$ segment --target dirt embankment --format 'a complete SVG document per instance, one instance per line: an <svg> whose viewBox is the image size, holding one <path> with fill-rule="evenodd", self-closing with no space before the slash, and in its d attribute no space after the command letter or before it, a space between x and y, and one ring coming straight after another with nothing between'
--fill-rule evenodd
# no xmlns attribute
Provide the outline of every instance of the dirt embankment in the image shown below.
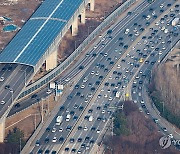
<svg viewBox="0 0 180 154"><path fill-rule="evenodd" d="M174 114L178 116L180 116L180 71L179 69L178 71L176 66L173 66L173 61L169 61L166 63L161 65L157 68L154 71L153 75L153 79L154 85L156 90L159 91L161 98L164 103L165 106Z"/></svg>
<svg viewBox="0 0 180 154"><path fill-rule="evenodd" d="M129 130L130 128L130 135L128 136L115 136L113 137L109 136L105 137L105 142L104 140L105 146L105 153L108 154L112 154L110 153L117 154L174 154L179 153L172 147L164 150L160 148L159 144L159 140L162 136L158 131L158 129L155 123L150 119L142 113L141 114L136 106L136 105L130 102L126 102L124 110L127 117L128 125Z"/></svg>

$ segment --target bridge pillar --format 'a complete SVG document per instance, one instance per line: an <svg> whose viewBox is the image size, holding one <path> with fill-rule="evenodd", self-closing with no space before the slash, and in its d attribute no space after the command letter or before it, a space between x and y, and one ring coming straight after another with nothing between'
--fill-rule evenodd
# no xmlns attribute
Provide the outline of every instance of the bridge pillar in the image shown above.
<svg viewBox="0 0 180 154"><path fill-rule="evenodd" d="M85 7L84 7L81 13L81 23L85 24Z"/></svg>
<svg viewBox="0 0 180 154"><path fill-rule="evenodd" d="M95 1L96 0L89 0L90 6L90 11L94 11Z"/></svg>
<svg viewBox="0 0 180 154"><path fill-rule="evenodd" d="M1 120L3 121L0 121L0 143L4 142L5 134L5 119L5 118Z"/></svg>
<svg viewBox="0 0 180 154"><path fill-rule="evenodd" d="M76 36L78 32L78 17L75 17L73 22L72 25L72 36Z"/></svg>
<svg viewBox="0 0 180 154"><path fill-rule="evenodd" d="M49 70L55 68L57 65L57 50L58 50L56 47L55 51L54 51L47 57L46 62L46 70Z"/></svg>

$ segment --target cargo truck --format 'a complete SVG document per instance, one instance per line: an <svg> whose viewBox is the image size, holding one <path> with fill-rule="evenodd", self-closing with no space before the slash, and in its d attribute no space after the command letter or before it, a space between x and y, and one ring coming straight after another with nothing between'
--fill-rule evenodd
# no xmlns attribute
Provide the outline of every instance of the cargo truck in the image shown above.
<svg viewBox="0 0 180 154"><path fill-rule="evenodd" d="M176 26L179 22L179 18L174 18L172 21L172 26Z"/></svg>
<svg viewBox="0 0 180 154"><path fill-rule="evenodd" d="M60 125L61 124L63 120L63 116L57 116L56 121L56 125Z"/></svg>

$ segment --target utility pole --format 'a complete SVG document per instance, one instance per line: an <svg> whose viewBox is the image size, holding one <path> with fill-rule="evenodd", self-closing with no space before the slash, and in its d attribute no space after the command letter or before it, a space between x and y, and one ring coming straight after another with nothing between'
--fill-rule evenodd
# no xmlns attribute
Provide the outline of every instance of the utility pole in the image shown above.
<svg viewBox="0 0 180 154"><path fill-rule="evenodd" d="M44 103L42 98L41 103L41 108L42 106L41 110L42 114L41 112L42 116L42 124L44 120L44 118L43 107L43 103Z"/></svg>

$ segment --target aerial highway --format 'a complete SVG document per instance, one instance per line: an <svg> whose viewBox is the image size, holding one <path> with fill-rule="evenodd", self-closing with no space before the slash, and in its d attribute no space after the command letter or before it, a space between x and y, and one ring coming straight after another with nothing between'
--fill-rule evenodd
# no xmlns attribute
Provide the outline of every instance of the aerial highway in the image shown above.
<svg viewBox="0 0 180 154"><path fill-rule="evenodd" d="M4 113L9 107L13 101L17 96L25 85L31 75L32 75L33 71L32 67L23 65L13 64L1 64L0 67L0 71L1 77L3 77L0 82L0 98L1 102L0 103L0 115L1 117Z"/></svg>
<svg viewBox="0 0 180 154"><path fill-rule="evenodd" d="M82 153L87 153L91 152L93 146L97 141L98 137L102 132L105 125L113 113L114 109L110 108L112 106L117 106L120 100L114 96L118 90L122 96L124 93L129 83L137 71L139 77L141 74L145 77L148 75L149 71L146 71L147 66L150 66L149 69L150 70L155 63L160 61L171 49L176 43L179 40L178 31L174 31L173 27L170 24L174 17L178 15L176 10L179 10L179 5L172 6L177 2L173 0L165 1L160 0L150 4L145 1L141 4L138 9L133 10L126 18L126 21L111 29L106 35L101 38L101 42L92 48L90 56L97 52L93 62L75 86L73 90L59 110L52 122L51 122L42 136L37 136L37 139L30 146L30 153L69 153L73 152ZM62 116L63 120L60 126L55 124L57 116ZM142 89L138 88L132 95L134 94L133 99L137 100L137 90ZM168 30L167 34L161 29L164 24ZM139 87L143 84L143 80L138 80ZM89 120L90 116L92 116L94 120ZM166 10L168 14L163 14ZM159 20L158 16L163 16ZM167 23L162 18L166 18ZM170 8L174 8L170 12ZM136 79L140 79L138 78L136 75Z"/></svg>

